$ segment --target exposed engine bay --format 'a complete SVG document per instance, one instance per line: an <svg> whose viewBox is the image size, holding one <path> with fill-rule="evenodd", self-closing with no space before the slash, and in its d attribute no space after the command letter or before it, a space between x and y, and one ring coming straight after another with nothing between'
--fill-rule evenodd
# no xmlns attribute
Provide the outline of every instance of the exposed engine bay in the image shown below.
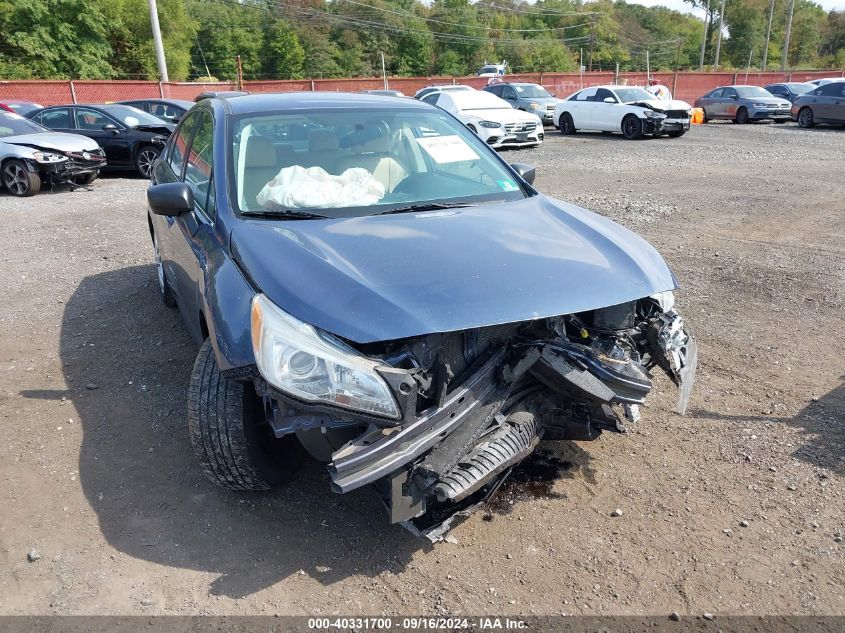
<svg viewBox="0 0 845 633"><path fill-rule="evenodd" d="M434 541L441 539L458 517L467 515L488 499L506 479L512 468L532 452L541 440L595 440L603 431L626 432L625 424L639 419L639 408L652 388L651 369L661 367L680 389L676 412L683 414L689 400L697 362L697 346L675 310L673 293L667 292L635 301L576 314L356 346L360 352L383 363L379 371L395 395L402 413L400 420L344 416L341 420L329 411L314 412L298 407L275 391L265 392L273 402L272 428L277 438L295 432L310 453L328 462L334 491L343 493L372 484L385 503L392 521Z"/></svg>

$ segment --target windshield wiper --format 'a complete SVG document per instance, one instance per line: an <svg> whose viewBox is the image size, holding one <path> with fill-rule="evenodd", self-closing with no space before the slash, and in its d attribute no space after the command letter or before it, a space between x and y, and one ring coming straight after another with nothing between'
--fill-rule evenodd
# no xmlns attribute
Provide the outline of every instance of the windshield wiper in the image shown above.
<svg viewBox="0 0 845 633"><path fill-rule="evenodd" d="M393 208L388 210L379 212L371 215L381 215L428 211L445 209L460 208L474 206L467 203L428 202L422 202Z"/></svg>
<svg viewBox="0 0 845 633"><path fill-rule="evenodd" d="M324 215L318 214L303 210L295 209L281 209L277 210L249 210L241 211L241 216L262 218L285 219L325 219L331 217Z"/></svg>

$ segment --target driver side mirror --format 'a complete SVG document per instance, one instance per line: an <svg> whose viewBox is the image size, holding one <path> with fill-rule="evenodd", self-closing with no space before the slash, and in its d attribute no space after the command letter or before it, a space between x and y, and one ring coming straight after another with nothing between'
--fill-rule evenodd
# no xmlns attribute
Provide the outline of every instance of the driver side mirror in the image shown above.
<svg viewBox="0 0 845 633"><path fill-rule="evenodd" d="M149 186L147 190L147 198L149 207L152 213L165 216L178 216L194 211L194 201L193 192L190 186L183 182L174 182Z"/></svg>
<svg viewBox="0 0 845 633"><path fill-rule="evenodd" d="M533 184L536 174L535 167L524 163L514 163L509 166L520 176L520 178L529 184Z"/></svg>
<svg viewBox="0 0 845 633"><path fill-rule="evenodd" d="M607 97L603 99L604 103L612 103L610 104L616 103L616 99L612 97Z"/></svg>
<svg viewBox="0 0 845 633"><path fill-rule="evenodd" d="M115 134L119 133L119 130L116 125L112 124L104 124L101 128L105 131L110 131Z"/></svg>

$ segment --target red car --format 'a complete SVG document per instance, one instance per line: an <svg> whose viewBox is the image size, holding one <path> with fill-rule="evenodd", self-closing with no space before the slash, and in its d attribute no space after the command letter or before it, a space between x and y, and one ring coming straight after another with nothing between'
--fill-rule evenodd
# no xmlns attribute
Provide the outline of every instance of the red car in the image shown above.
<svg viewBox="0 0 845 633"><path fill-rule="evenodd" d="M42 105L33 102L20 100L5 100L0 102L0 110L3 110L11 112L24 116L31 112L42 108Z"/></svg>

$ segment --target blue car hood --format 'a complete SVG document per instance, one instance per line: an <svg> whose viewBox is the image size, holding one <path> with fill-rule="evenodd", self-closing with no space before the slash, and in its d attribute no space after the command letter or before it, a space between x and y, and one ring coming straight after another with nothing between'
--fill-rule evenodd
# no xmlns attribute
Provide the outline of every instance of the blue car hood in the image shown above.
<svg viewBox="0 0 845 633"><path fill-rule="evenodd" d="M563 315L617 304L678 287L673 275L657 251L637 235L606 218L580 208L538 195L521 201L439 211L341 219L280 221L250 219L238 223L231 235L232 255L248 278L275 304L299 319L351 341L365 343Z"/></svg>

